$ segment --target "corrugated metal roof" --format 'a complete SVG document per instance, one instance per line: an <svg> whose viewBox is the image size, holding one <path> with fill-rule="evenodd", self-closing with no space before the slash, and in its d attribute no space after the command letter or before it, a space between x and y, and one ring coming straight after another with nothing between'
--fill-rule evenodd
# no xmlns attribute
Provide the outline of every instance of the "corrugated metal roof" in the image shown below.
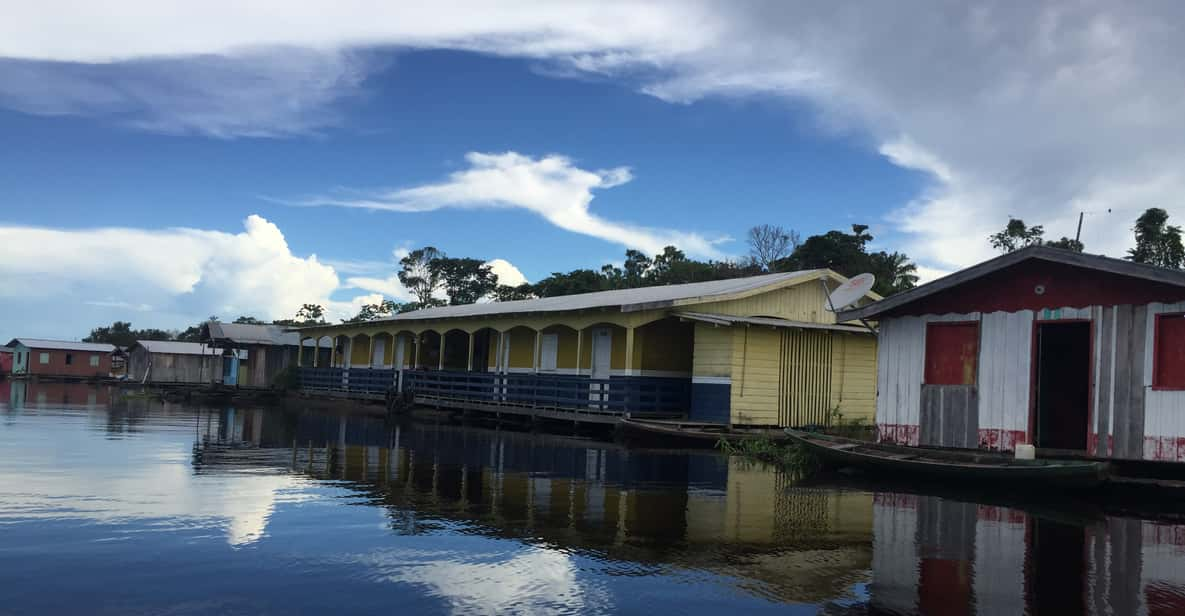
<svg viewBox="0 0 1185 616"><path fill-rule="evenodd" d="M284 326L265 324L241 324L212 321L207 323L211 339L215 341L226 340L233 344L248 345L283 345L294 346L298 345L300 336L295 332L286 331Z"/></svg>
<svg viewBox="0 0 1185 616"><path fill-rule="evenodd" d="M1185 272L1119 259L1038 245L1022 249L997 257L862 307L840 311L838 318L842 321L874 318L886 312L1030 259L1035 259L1130 277L1153 282L1185 287Z"/></svg>
<svg viewBox="0 0 1185 616"><path fill-rule="evenodd" d="M135 343L152 353L186 355L218 355L222 353L222 349L216 348L202 343L179 341L139 340Z"/></svg>
<svg viewBox="0 0 1185 616"><path fill-rule="evenodd" d="M556 312L611 308L618 308L623 312L666 307L679 303L692 303L699 300L710 301L719 297L752 291L808 276L826 270L804 270L800 271L704 282L606 291L516 301L492 302L431 308L405 313L374 322L441 319L546 312Z"/></svg>
<svg viewBox="0 0 1185 616"><path fill-rule="evenodd" d="M676 312L675 316L689 320L724 326L740 324L779 328L811 329L820 330L839 331L851 333L871 334L872 332L866 328L859 326L805 322L769 317L743 317L730 315L690 312Z"/></svg>
<svg viewBox="0 0 1185 616"><path fill-rule="evenodd" d="M105 352L109 353L116 350L116 346L105 343L94 343L40 339L26 338L15 338L6 345L10 347L19 344L32 349L69 350L100 352Z"/></svg>
<svg viewBox="0 0 1185 616"><path fill-rule="evenodd" d="M15 351L10 347L6 346L2 346L1 348L0 346L0 353L11 353Z"/></svg>

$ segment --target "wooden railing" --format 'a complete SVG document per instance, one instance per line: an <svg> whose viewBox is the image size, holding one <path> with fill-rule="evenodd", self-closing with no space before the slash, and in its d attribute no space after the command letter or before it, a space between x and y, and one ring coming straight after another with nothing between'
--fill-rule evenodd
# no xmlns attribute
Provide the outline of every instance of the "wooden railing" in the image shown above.
<svg viewBox="0 0 1185 616"><path fill-rule="evenodd" d="M302 389L311 390L341 390L343 387L343 369L339 368L301 368L299 373Z"/></svg>
<svg viewBox="0 0 1185 616"><path fill-rule="evenodd" d="M689 406L691 385L688 378L640 377L616 377L608 379L593 379L585 376L544 374L503 374L445 371L406 370L403 374L405 391L411 391L416 397L472 401L584 412L655 414L685 414Z"/></svg>

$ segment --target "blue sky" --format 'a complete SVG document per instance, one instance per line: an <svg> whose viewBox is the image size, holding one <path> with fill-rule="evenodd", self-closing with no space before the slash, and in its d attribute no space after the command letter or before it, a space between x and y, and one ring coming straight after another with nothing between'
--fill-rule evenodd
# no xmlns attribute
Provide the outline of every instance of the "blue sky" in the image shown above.
<svg viewBox="0 0 1185 616"><path fill-rule="evenodd" d="M325 302L340 316L381 294L398 298L393 252L430 243L454 255L505 260L531 281L553 272L617 261L627 246L650 249L672 241L695 257L744 256L744 231L754 224L774 222L807 235L870 223L880 247L908 252L931 277L991 255L984 238L1013 214L1044 225L1055 235L1069 234L1077 211L1088 211L1087 249L1115 253L1125 248L1129 214L1154 204L1174 209L1185 184L1176 116L1185 87L1155 47L1177 39L1146 15L1069 9L1054 2L1020 11L950 9L914 23L871 6L855 14L818 9L738 9L712 3L614 5L618 20L602 20L595 5L455 16L449 11L368 16L358 8L293 13L286 29L252 13L225 22L224 7L146 11L131 2L114 6L115 19L87 29L56 16L52 6L23 8L0 37L0 252L7 318L0 320L0 338L24 335L71 338L119 317L140 326L178 328L209 314L283 316L304 300ZM1024 26L1036 18L1055 21L1051 31ZM940 19L952 32L935 31L928 19Z"/></svg>

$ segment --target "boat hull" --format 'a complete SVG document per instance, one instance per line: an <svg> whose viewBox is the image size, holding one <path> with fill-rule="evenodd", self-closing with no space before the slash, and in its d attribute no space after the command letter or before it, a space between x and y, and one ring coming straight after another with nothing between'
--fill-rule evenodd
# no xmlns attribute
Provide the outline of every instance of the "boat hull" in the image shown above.
<svg viewBox="0 0 1185 616"><path fill-rule="evenodd" d="M1058 460L1016 460L1004 455L882 445L787 429L787 436L808 448L829 466L854 468L868 472L916 476L942 480L975 481L999 483L1010 486L1053 486L1073 488L1088 488L1100 485L1107 477L1108 465L1102 462Z"/></svg>

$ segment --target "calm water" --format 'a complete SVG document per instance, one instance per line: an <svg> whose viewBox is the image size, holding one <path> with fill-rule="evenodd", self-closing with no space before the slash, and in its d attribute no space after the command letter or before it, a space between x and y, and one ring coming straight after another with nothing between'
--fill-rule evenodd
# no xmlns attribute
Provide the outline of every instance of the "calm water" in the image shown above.
<svg viewBox="0 0 1185 616"><path fill-rule="evenodd" d="M0 613L334 613L338 611L405 613L725 613L1185 614L1185 526L1089 514L1076 509L1036 511L908 493L876 492L831 480L796 481L772 470L708 452L655 451L581 438L420 423L385 426L382 421L289 409L210 408L119 397L105 388L0 383Z"/></svg>

